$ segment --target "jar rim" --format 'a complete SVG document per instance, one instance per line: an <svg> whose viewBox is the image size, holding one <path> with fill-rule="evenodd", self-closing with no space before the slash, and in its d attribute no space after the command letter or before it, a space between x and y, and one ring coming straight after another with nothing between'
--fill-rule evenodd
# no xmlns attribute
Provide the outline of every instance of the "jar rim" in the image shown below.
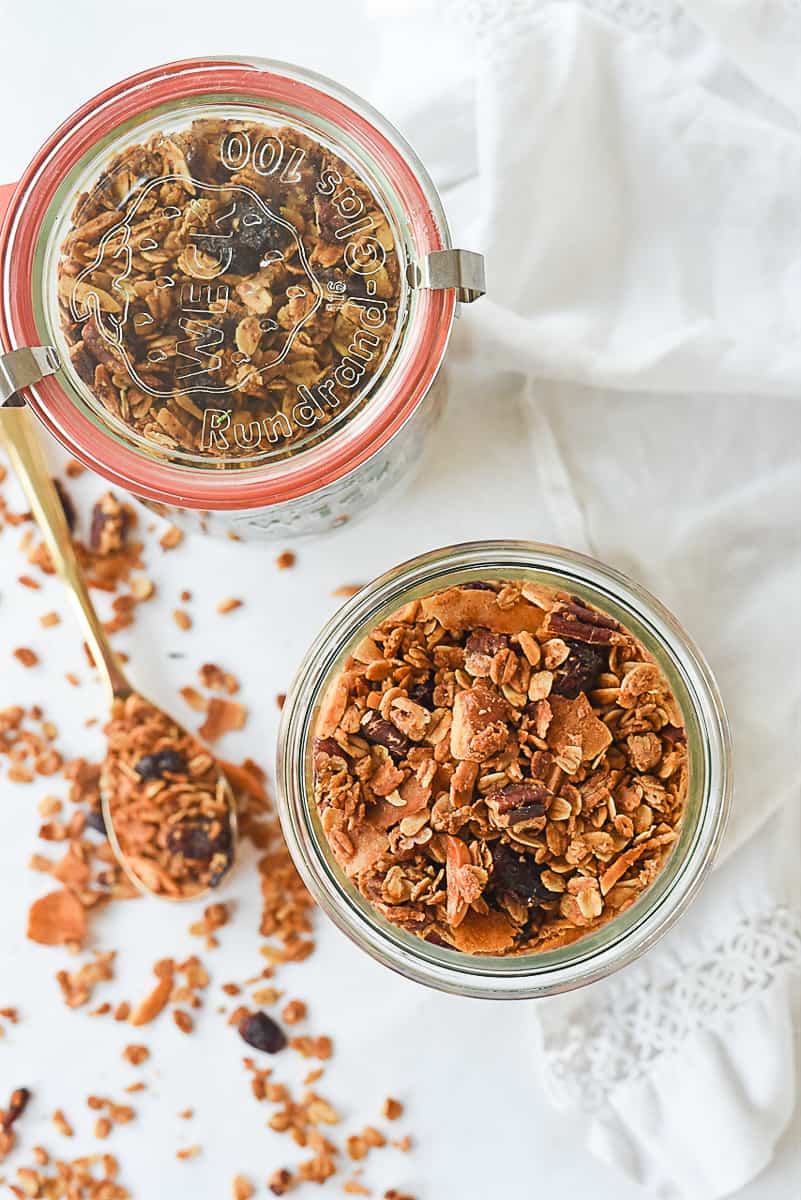
<svg viewBox="0 0 801 1200"><path fill-rule="evenodd" d="M0 227L0 345L5 351L40 342L32 284L41 231L63 176L104 136L127 121L137 119L162 104L217 93L284 102L347 131L368 160L378 163L398 194L416 257L451 247L447 222L437 190L413 149L391 123L365 101L332 80L290 64L259 58L221 56L186 60L152 68L117 82L75 111L41 147L16 187ZM213 471L169 463L124 444L79 409L55 375L25 390L26 399L41 421L77 460L117 485L153 502L220 511L264 507L309 495L345 477L378 452L404 427L426 395L444 358L457 305L454 291L421 288L416 292L415 314L404 334L405 353L380 386L360 417L320 444L286 459L241 469Z"/></svg>
<svg viewBox="0 0 801 1200"><path fill-rule="evenodd" d="M523 541L495 540L464 543L430 551L388 570L345 603L325 625L305 655L286 698L279 737L277 771L278 810L283 832L296 866L316 901L350 939L380 962L408 978L442 991L483 998L531 998L559 993L600 979L640 956L672 926L697 893L720 845L731 803L731 741L726 714L715 680L700 651L675 617L648 590L608 565L564 548ZM469 578L505 578L518 576L572 588L625 620L668 674L684 712L692 754L688 798L679 841L652 885L623 913L566 947L521 956L485 957L434 946L384 920L345 878L322 834L310 783L309 752L319 701L333 673L366 630L409 599Z"/></svg>

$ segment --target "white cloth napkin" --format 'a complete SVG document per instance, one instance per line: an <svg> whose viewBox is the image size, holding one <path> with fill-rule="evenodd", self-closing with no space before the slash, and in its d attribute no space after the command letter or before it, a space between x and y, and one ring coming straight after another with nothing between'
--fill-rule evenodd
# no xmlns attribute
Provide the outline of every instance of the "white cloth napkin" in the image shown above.
<svg viewBox="0 0 801 1200"><path fill-rule="evenodd" d="M610 980L536 1006L541 1077L556 1105L572 1112L594 1151L665 1200L711 1200L737 1192L767 1164L797 1100L792 1021L799 1016L795 977L801 962L799 879L801 503L801 147L801 14L789 4L693 0L683 9L669 3L479 3L446 5L449 54L428 43L438 80L404 123L457 213L458 240L486 252L490 296L465 313L458 339L464 361L518 373L534 468L562 541L622 566L667 601L702 646L718 678L735 732L736 800L720 863L696 905L657 949ZM492 404L491 396L460 387L462 404ZM453 44L467 24L474 32L462 55ZM417 39L407 9L403 33Z"/></svg>

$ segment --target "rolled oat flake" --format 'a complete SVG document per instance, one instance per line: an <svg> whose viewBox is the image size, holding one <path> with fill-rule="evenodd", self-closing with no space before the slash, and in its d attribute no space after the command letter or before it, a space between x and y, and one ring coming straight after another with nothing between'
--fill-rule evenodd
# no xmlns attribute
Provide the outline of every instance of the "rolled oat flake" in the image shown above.
<svg viewBox="0 0 801 1200"><path fill-rule="evenodd" d="M339 523L378 495L419 455L419 443L433 414L430 396L458 302L475 300L485 290L481 255L453 249L437 194L413 152L379 115L337 85L283 64L217 58L158 68L115 86L70 118L34 160L12 198L0 242L4 292L0 334L0 403L26 401L78 459L162 509L180 509L207 524L210 514L227 514L226 525L278 533L310 531Z"/></svg>

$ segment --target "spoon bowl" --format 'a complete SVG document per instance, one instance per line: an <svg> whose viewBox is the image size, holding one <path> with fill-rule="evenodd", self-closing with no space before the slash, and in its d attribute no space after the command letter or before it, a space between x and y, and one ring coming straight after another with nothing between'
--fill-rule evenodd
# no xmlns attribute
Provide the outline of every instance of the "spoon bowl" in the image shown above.
<svg viewBox="0 0 801 1200"><path fill-rule="evenodd" d="M235 863L238 837L236 803L230 783L212 755L171 716L143 697L130 683L95 610L73 546L63 507L47 466L29 411L13 397L0 410L0 432L50 555L52 566L68 590L95 663L105 684L112 715L107 731L109 746L101 774L101 809L110 845L127 876L139 891L173 901L196 900L206 895L226 877ZM171 864L184 882L191 871L187 864L206 861L208 868L197 890L184 890L165 868ZM130 725L130 748L138 755L134 762L124 750L126 719ZM216 865L201 856L204 833ZM142 764L161 755L161 766ZM178 755L181 761L163 758L172 749ZM136 855L130 852L131 838L139 846ZM155 743L148 748L145 740L151 733ZM151 846L153 857L141 852Z"/></svg>

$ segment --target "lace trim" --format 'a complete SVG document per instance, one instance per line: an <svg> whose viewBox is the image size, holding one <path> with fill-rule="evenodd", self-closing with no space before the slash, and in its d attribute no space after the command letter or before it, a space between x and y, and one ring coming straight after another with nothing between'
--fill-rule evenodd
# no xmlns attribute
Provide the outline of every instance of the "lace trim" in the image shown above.
<svg viewBox="0 0 801 1200"><path fill-rule="evenodd" d="M611 1092L622 1082L645 1075L656 1058L676 1051L690 1034L708 1027L770 987L782 972L801 970L801 914L785 906L778 906L766 912L742 919L730 939L688 963L679 963L667 978L644 983L639 972L623 972L604 1001L589 1000L573 1014L567 1026L545 1037L546 1074L553 1099L562 1106L592 1113L604 1107Z"/></svg>

